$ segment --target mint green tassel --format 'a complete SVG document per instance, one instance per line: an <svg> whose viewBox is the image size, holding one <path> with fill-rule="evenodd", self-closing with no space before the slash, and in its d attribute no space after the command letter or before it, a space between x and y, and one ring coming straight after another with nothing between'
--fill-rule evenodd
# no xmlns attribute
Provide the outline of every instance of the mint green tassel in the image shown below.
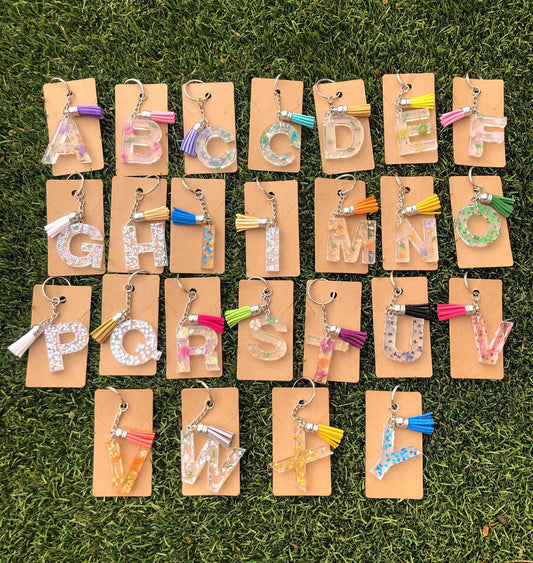
<svg viewBox="0 0 533 563"><path fill-rule="evenodd" d="M500 214L507 218L512 214L515 201L515 199L496 195L492 195L490 205L496 209Z"/></svg>
<svg viewBox="0 0 533 563"><path fill-rule="evenodd" d="M231 328L237 324L241 321L250 317L251 317L251 306L244 306L237 309L229 310L224 313L225 318L230 328Z"/></svg>

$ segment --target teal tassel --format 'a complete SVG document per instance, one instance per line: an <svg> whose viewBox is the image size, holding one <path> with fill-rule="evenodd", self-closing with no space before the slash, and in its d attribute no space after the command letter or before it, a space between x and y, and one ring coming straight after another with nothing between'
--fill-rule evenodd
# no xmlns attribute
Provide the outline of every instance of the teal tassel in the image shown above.
<svg viewBox="0 0 533 563"><path fill-rule="evenodd" d="M492 195L490 205L496 209L500 214L507 218L512 214L515 201L515 199L497 195Z"/></svg>
<svg viewBox="0 0 533 563"><path fill-rule="evenodd" d="M299 124L308 128L313 129L315 122L315 116L309 116L293 112L291 118L291 123Z"/></svg>

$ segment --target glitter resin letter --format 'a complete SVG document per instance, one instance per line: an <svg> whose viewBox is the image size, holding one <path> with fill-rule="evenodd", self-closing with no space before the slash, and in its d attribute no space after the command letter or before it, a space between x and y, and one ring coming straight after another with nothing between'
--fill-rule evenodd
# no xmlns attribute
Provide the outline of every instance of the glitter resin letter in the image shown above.
<svg viewBox="0 0 533 563"><path fill-rule="evenodd" d="M157 334L149 323L141 320L132 319L122 323L113 330L110 337L111 350L115 359L123 365L132 366L142 365L152 359L158 360L161 356L161 352L157 350ZM124 336L131 330L139 331L145 337L145 342L137 344L134 354L130 354L124 349L123 342Z"/></svg>
<svg viewBox="0 0 533 563"><path fill-rule="evenodd" d="M295 156L292 152L288 151L284 153L277 153L272 150L270 143L273 137L280 134L287 136L290 142L290 146L299 149L301 145L300 142L300 134L290 123L282 121L271 124L262 132L260 139L260 148L262 156L270 163L277 166L286 166L294 162Z"/></svg>
<svg viewBox="0 0 533 563"><path fill-rule="evenodd" d="M400 263L406 263L410 261L410 246L411 244L421 257L424 262L431 263L438 262L439 257L438 253L437 232L437 227L435 218L431 217L424 217L422 221L423 229L423 238L420 237L408 219L404 218L401 220L395 220L395 235L396 261Z"/></svg>
<svg viewBox="0 0 533 563"><path fill-rule="evenodd" d="M215 228L213 224L210 224L206 224L203 226L202 247L202 269L214 269L215 232Z"/></svg>
<svg viewBox="0 0 533 563"><path fill-rule="evenodd" d="M274 349L270 351L263 351L257 343L247 343L248 350L252 356L260 360L269 361L277 360L283 357L287 351L287 343L280 337L266 332L261 329L264 326L272 326L278 332L287 332L287 328L284 322L277 318L269 315L268 320L264 317L255 318L250 321L249 328L251 335L262 342L272 345Z"/></svg>
<svg viewBox="0 0 533 563"><path fill-rule="evenodd" d="M177 369L178 373L190 373L190 355L199 355L204 356L206 370L211 371L219 371L218 356L216 348L218 344L218 335L213 329L203 326L185 326L177 328ZM205 341L203 345L199 346L190 346L189 341L190 336L195 335L202 336Z"/></svg>
<svg viewBox="0 0 533 563"><path fill-rule="evenodd" d="M103 244L103 237L99 230L93 226L82 223L76 223L66 228L59 234L56 245L58 253L63 262L70 266L81 268L90 266L94 268L100 268L102 263L104 247ZM72 253L70 248L73 238L78 235L86 235L93 241L102 241L102 244L96 244L85 242L81 243L81 250L88 253L84 256L77 256Z"/></svg>
<svg viewBox="0 0 533 563"><path fill-rule="evenodd" d="M364 130L362 124L356 117L348 116L325 117L323 121L325 148L325 159L334 159L349 158L357 154L360 150L364 141ZM337 128L348 129L351 135L351 141L345 147L339 147L337 143Z"/></svg>
<svg viewBox="0 0 533 563"><path fill-rule="evenodd" d="M123 227L123 238L125 258L126 270L140 270L139 254L144 253L153 253L154 257L154 265L157 267L163 267L168 265L165 236L165 230L163 222L150 223L152 240L150 242L142 243L137 243L137 231L135 225L128 225Z"/></svg>
<svg viewBox="0 0 533 563"><path fill-rule="evenodd" d="M133 487L145 461L151 449L140 446L126 476L124 473L120 444L116 438L112 436L107 443L108 454L111 462L112 482L113 490L118 493L123 494L129 494Z"/></svg>
<svg viewBox="0 0 533 563"><path fill-rule="evenodd" d="M484 247L489 245L497 239L499 235L501 226L501 222L497 212L492 207L478 203L473 203L462 208L459 212L455 221L455 229L457 234L462 241L469 246L476 247ZM480 236L474 234L469 230L468 223L469 218L475 215L480 216L484 218L487 224L487 230L485 234Z"/></svg>
<svg viewBox="0 0 533 563"><path fill-rule="evenodd" d="M220 170L224 169L231 165L236 160L236 148L228 148L226 152L220 157L214 157L209 154L208 149L208 144L213 139L219 138L227 144L236 140L231 132L223 127L215 126L208 126L201 131L196 141L197 157L203 165L209 168Z"/></svg>
<svg viewBox="0 0 533 563"><path fill-rule="evenodd" d="M74 120L67 117L66 119L59 121L57 128L51 141L48 146L42 159L42 163L47 164L55 164L59 156L70 155L75 155L80 163L91 163L92 161L84 143L78 128Z"/></svg>
<svg viewBox="0 0 533 563"><path fill-rule="evenodd" d="M279 246L280 238L279 227L275 226L268 226L266 229L266 271L279 271L279 259L280 251Z"/></svg>
<svg viewBox="0 0 533 563"><path fill-rule="evenodd" d="M333 353L333 351L346 352L349 350L349 346L347 342L324 337L320 337L313 335L308 335L306 342L308 344L319 347L317 365L314 377L314 381L320 383L326 383L328 376Z"/></svg>
<svg viewBox="0 0 533 563"><path fill-rule="evenodd" d="M215 493L218 493L231 473L234 469L246 450L238 447L233 447L228 455L222 465L219 465L219 444L213 439L209 438L204 445L196 459L195 457L194 436L196 432L192 430L181 430L181 473L183 482L190 485L194 484L202 471L205 465L207 465L207 488Z"/></svg>
<svg viewBox="0 0 533 563"><path fill-rule="evenodd" d="M383 433L381 453L380 458L370 472L381 481L384 476L391 467L421 454L412 444L394 451L395 429L385 424L383 427Z"/></svg>
<svg viewBox="0 0 533 563"><path fill-rule="evenodd" d="M482 315L472 315L472 322L476 347L478 355L478 362L486 364L495 365L503 351L503 348L513 326L513 322L502 321L499 323L495 333L489 346L486 329L485 321Z"/></svg>
<svg viewBox="0 0 533 563"><path fill-rule="evenodd" d="M47 326L44 331L48 360L49 358L49 367L51 372L64 371L63 355L75 353L81 350L87 346L89 339L89 334L87 328L78 322L73 322L69 323L60 323ZM74 334L74 339L65 343L61 343L60 334Z"/></svg>
<svg viewBox="0 0 533 563"><path fill-rule="evenodd" d="M474 113L470 117L470 128L469 151L469 156L481 157L483 153L483 148L484 142L502 144L505 138L504 129L507 123L507 118L503 117L496 117L484 116L480 114ZM486 131L486 128L495 129Z"/></svg>
<svg viewBox="0 0 533 563"><path fill-rule="evenodd" d="M422 356L423 346L424 320L417 318L411 318L411 337L410 346L407 351L399 351L396 347L396 339L398 316L387 314L385 317L385 325L383 343L383 349L386 356L395 361L402 362L413 362Z"/></svg>
<svg viewBox="0 0 533 563"><path fill-rule="evenodd" d="M395 115L394 122L400 154L401 156L438 149L436 135L433 134L429 120L430 114L429 109L414 109L416 110L403 111L399 114Z"/></svg>
<svg viewBox="0 0 533 563"><path fill-rule="evenodd" d="M373 220L363 220L359 221L354 237L352 242L350 239L345 217L331 216L328 223L327 261L338 262L342 251L344 261L350 263L356 263L361 253L361 262L364 264L375 264L376 227L377 223Z"/></svg>
<svg viewBox="0 0 533 563"><path fill-rule="evenodd" d="M122 135L122 143L121 158L124 163L141 164L152 164L156 162L161 158L163 151L160 141L162 137L162 131L158 124L152 120L143 118L125 119L124 121ZM140 146L145 150L139 151L135 150Z"/></svg>

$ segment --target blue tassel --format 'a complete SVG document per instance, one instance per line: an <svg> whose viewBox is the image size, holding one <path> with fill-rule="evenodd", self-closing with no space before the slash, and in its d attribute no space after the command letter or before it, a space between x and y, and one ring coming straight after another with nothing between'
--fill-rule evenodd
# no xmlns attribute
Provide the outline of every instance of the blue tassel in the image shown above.
<svg viewBox="0 0 533 563"><path fill-rule="evenodd" d="M433 412L428 413L411 417L408 420L408 429L430 435L433 433L434 427L433 429L434 421L432 417Z"/></svg>
<svg viewBox="0 0 533 563"><path fill-rule="evenodd" d="M177 225L196 225L196 215L181 209L174 207L172 211L171 218L172 222Z"/></svg>
<svg viewBox="0 0 533 563"><path fill-rule="evenodd" d="M315 117L313 116L301 115L303 114L295 113L293 111L291 118L291 122L297 124L313 129L314 127L315 121Z"/></svg>
<svg viewBox="0 0 533 563"><path fill-rule="evenodd" d="M201 125L199 121L187 132L180 146L180 150L193 157L197 157L196 146L196 142L200 131Z"/></svg>

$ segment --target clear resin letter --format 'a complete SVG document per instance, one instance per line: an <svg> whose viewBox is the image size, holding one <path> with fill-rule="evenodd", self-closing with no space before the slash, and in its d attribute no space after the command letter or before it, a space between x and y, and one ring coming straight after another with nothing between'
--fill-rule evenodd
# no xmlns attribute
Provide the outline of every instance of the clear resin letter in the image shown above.
<svg viewBox="0 0 533 563"><path fill-rule="evenodd" d="M122 136L122 143L121 158L124 163L147 164L152 164L156 162L161 158L163 151L160 141L162 137L162 133L161 129L157 123L149 119L141 118L124 120ZM136 150L138 147L143 149L140 151Z"/></svg>
<svg viewBox="0 0 533 563"><path fill-rule="evenodd" d="M125 494L129 494L132 489L151 448L140 447L131 465L127 475L124 475L120 445L117 439L113 437L107 441L108 454L110 459L111 464L112 480L113 490L118 493Z"/></svg>
<svg viewBox="0 0 533 563"><path fill-rule="evenodd" d="M196 141L197 156L204 166L209 168L221 170L226 168L234 162L236 158L236 148L228 148L226 152L220 157L214 157L209 154L208 149L208 143L213 139L218 138L228 144L236 139L231 132L223 127L214 126L208 126L201 131Z"/></svg>
<svg viewBox="0 0 533 563"><path fill-rule="evenodd" d="M206 224L203 226L202 247L202 269L214 269L215 232L215 228L213 224L210 224Z"/></svg>
<svg viewBox="0 0 533 563"><path fill-rule="evenodd" d="M422 221L423 231L423 238L420 237L407 218L395 221L395 232L396 262L405 263L410 261L410 246L411 244L421 257L423 261L429 263L438 262L438 258L437 227L435 218L431 217L424 217Z"/></svg>
<svg viewBox="0 0 533 563"><path fill-rule="evenodd" d="M400 155L408 155L437 149L437 140L435 135L431 135L432 131L429 121L430 114L429 109L416 109L403 112L394 116L394 122L398 143Z"/></svg>
<svg viewBox="0 0 533 563"><path fill-rule="evenodd" d="M350 239L345 217L334 216L329 218L328 227L327 253L326 257L328 261L338 262L342 251L344 261L350 263L355 263L361 253L361 260L363 264L375 264L376 224L375 220L360 220L352 241Z"/></svg>
<svg viewBox="0 0 533 563"><path fill-rule="evenodd" d="M123 226L123 238L125 258L126 270L136 270L140 269L139 254L144 253L154 253L154 265L157 267L163 267L168 265L165 237L164 222L157 222L155 223L150 223L152 240L146 243L138 243L136 227L132 225Z"/></svg>
<svg viewBox="0 0 533 563"><path fill-rule="evenodd" d="M140 320L131 319L122 323L113 330L110 337L111 350L117 361L124 365L131 366L137 366L145 363L152 359L158 360L161 356L161 352L157 350L157 334L148 322ZM124 349L123 342L125 334L132 330L138 331L145 337L145 343L140 343L136 345L135 354L130 354Z"/></svg>
<svg viewBox="0 0 533 563"><path fill-rule="evenodd" d="M484 247L489 245L497 239L499 235L501 226L501 222L497 212L492 207L478 203L473 203L462 208L459 212L455 221L455 229L457 234L462 241L469 246L476 247ZM480 216L484 218L487 224L487 230L485 234L480 236L474 234L469 230L468 223L469 218L475 215Z"/></svg>
<svg viewBox="0 0 533 563"><path fill-rule="evenodd" d="M199 355L204 356L206 370L211 371L219 371L218 356L216 348L218 344L218 335L213 329L201 325L197 326L185 326L177 328L177 369L178 373L190 373L190 355ZM190 346L189 338L196 335L203 337L205 341L203 345L199 346Z"/></svg>
<svg viewBox="0 0 533 563"><path fill-rule="evenodd" d="M407 351L399 351L395 346L396 338L398 316L387 314L385 318L385 324L383 342L383 349L385 354L392 360L400 362L412 362L416 360L422 355L423 346L424 319L411 317L411 337L410 346Z"/></svg>
<svg viewBox="0 0 533 563"><path fill-rule="evenodd" d="M55 164L59 156L68 155L75 155L78 160L82 163L91 163L92 161L84 143L78 128L74 120L67 117L66 119L59 121L58 125L51 142L49 144L42 159L42 163L47 164Z"/></svg>
<svg viewBox="0 0 533 563"><path fill-rule="evenodd" d="M330 338L320 337L313 335L307 335L306 343L314 346L318 346L319 350L316 370L314 376L314 381L320 383L326 383L328 377L333 351L346 352L350 349L348 343L341 340L334 340Z"/></svg>
<svg viewBox="0 0 533 563"><path fill-rule="evenodd" d="M395 438L395 429L385 424L383 427L383 433L381 453L380 458L370 472L376 477L377 477L380 481L391 467L421 454L421 452L411 445L393 451Z"/></svg>
<svg viewBox="0 0 533 563"><path fill-rule="evenodd" d="M290 123L282 121L271 124L264 130L260 138L260 147L261 153L266 160L272 164L278 166L286 166L294 161L295 156L292 152L288 151L284 153L277 153L272 150L270 143L273 137L280 134L287 136L290 142L290 146L296 148L300 149L300 134Z"/></svg>
<svg viewBox="0 0 533 563"><path fill-rule="evenodd" d="M257 343L247 343L248 350L252 356L260 360L271 361L277 360L283 357L287 351L287 343L280 337L263 331L260 327L267 326L272 326L278 332L287 332L287 328L284 322L277 318L270 316L268 318L260 317L252 319L249 324L249 329L252 336L258 340L273 346L273 350L269 351L263 351Z"/></svg>
<svg viewBox="0 0 533 563"><path fill-rule="evenodd" d="M266 271L279 271L279 244L280 240L279 227L267 226L266 229Z"/></svg>
<svg viewBox="0 0 533 563"><path fill-rule="evenodd" d="M69 323L58 323L47 326L44 332L46 343L47 354L49 361L49 367L51 372L61 371L64 370L63 355L78 352L87 346L89 339L89 334L87 328L78 322L73 322ZM61 343L60 338L60 334L74 334L74 339L65 343Z"/></svg>
<svg viewBox="0 0 533 563"><path fill-rule="evenodd" d="M504 129L507 123L507 118L503 117L493 117L480 115L473 113L470 117L470 127L469 156L481 157L483 153L483 142L503 144L505 138ZM490 128L487 132L486 128Z"/></svg>
<svg viewBox="0 0 533 563"><path fill-rule="evenodd" d="M503 348L513 326L513 322L502 321L500 322L489 346L484 318L482 315L472 315L472 322L476 347L478 355L478 362L486 364L495 365L503 351Z"/></svg>
<svg viewBox="0 0 533 563"><path fill-rule="evenodd" d="M325 117L323 121L325 144L325 159L334 159L349 158L357 154L360 150L364 141L364 130L362 124L357 118L350 116L339 116L335 117ZM351 135L351 141L345 147L338 147L337 142L337 128L341 128L348 129Z"/></svg>
<svg viewBox="0 0 533 563"><path fill-rule="evenodd" d="M99 230L92 226L82 223L76 223L64 229L58 236L56 245L58 253L63 262L70 266L80 268L90 266L94 268L100 268L102 263L104 247L103 244L103 237ZM80 257L72 254L70 247L73 239L76 235L86 235L93 241L102 241L102 244L96 244L85 242L81 243L81 250L88 253L84 256Z"/></svg>

